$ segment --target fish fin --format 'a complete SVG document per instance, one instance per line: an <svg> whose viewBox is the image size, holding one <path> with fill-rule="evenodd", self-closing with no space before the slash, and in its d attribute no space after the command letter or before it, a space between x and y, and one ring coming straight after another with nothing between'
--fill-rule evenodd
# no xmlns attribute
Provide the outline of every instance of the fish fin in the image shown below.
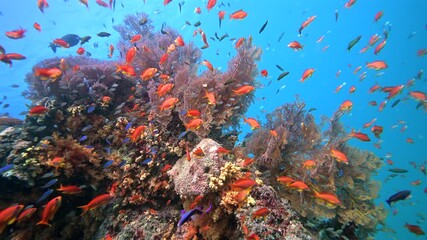
<svg viewBox="0 0 427 240"><path fill-rule="evenodd" d="M35 225L46 225L51 226L51 224L49 224L46 220L42 220Z"/></svg>
<svg viewBox="0 0 427 240"><path fill-rule="evenodd" d="M55 45L51 43L49 46L52 50L55 54L56 52L56 45Z"/></svg>
<svg viewBox="0 0 427 240"><path fill-rule="evenodd" d="M85 206L80 206L77 208L81 208L83 211L81 215L81 216L86 212L89 210L89 206L87 205L83 205Z"/></svg>

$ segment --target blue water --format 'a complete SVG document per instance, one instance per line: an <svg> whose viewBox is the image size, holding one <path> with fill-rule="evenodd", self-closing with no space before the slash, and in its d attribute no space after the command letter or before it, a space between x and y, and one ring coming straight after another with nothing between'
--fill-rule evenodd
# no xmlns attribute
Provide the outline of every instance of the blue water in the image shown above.
<svg viewBox="0 0 427 240"><path fill-rule="evenodd" d="M228 13L219 30L217 13L221 2L209 13L205 7L206 1L185 1L180 15L177 0L165 7L160 0L146 0L145 4L140 0L117 1L115 11L100 7L90 0L88 9L77 0L64 1L50 0L44 14L39 11L35 1L17 0L13 1L0 1L0 33L21 27L27 30L25 38L16 40L8 39L4 34L0 34L0 44L8 51L24 54L28 59L14 62L12 68L0 63L0 97L5 95L10 108L0 108L0 113L8 112L10 116L24 118L19 113L26 110L29 102L20 95L26 88L24 81L25 75L30 72L33 65L46 58L74 55L77 48L59 49L55 55L48 46L51 41L72 32L81 36L91 35L92 39L84 45L94 58L107 59L109 44L116 44L120 37L113 29L112 17L115 24L121 23L125 15L143 11L149 14L158 30L163 22L179 31L185 41L194 41L199 48L203 45L200 36L192 37L194 27L186 27L185 20L195 24L198 20L208 37L214 37L215 31L220 36L226 33L235 38L252 36L255 44L264 50L258 69L268 69L269 79L259 77L260 85L256 91L256 101L246 115L264 121L265 112L270 112L284 103L294 101L297 95L306 102L308 108L318 108L313 113L319 123L322 115L330 117L344 100L350 99L354 105L352 111L342 118L347 131L363 129L361 125L377 117L376 124L384 127L380 149L373 147L377 140L370 134L372 142L366 143L351 139L350 144L373 152L381 158L390 153L395 167L408 169L409 173L384 182L390 173L386 171L389 167L386 162L376 178L383 183L377 203L382 205L388 197L398 191L408 189L412 191L413 197L394 206L399 212L394 217L391 211L385 225L396 233L378 233L376 239L412 239L416 237L402 226L407 222L420 225L426 232L427 224L423 219L427 217L425 188L427 179L418 168L427 160L426 113L422 108L415 110L417 102L407 96L409 90L405 88L401 94L389 102L381 113L377 107L368 106L368 101L382 102L387 95L380 92L369 94L368 89L376 83L382 86L392 86L404 84L422 69L427 70L427 56L417 57L416 51L427 47L427 2L422 0L406 1L387 1L377 0L359 1L351 8L344 8L345 1L268 1L224 1L225 6L220 8ZM217 68L226 69L227 61L235 54L234 43L226 39L221 42L208 40L211 46L203 51L203 59L207 59ZM384 29L390 29L386 46L377 57L372 48L363 54L358 54L374 33L382 34ZM376 72L365 67L366 61L385 60L389 66L381 77L375 77ZM229 21L228 14L241 8L248 12L248 17L241 21ZM426 75L409 89L427 93ZM298 29L303 21L314 14L318 17L303 31L302 36L298 36ZM303 72L306 68L316 68L314 75L303 83L298 82ZM304 45L304 50L296 52L286 46L295 39ZM280 73L276 63L291 73L279 82L275 79ZM363 36L350 52L346 51L347 43L359 35ZM381 10L385 13L378 23L374 22L374 14ZM95 35L103 30L112 34L109 38L100 38ZM35 21L43 27L41 32L36 31L32 26ZM260 35L258 30L267 19L269 24ZM248 126L242 124L242 136L250 130ZM359 74L366 71L368 76L359 82ZM423 182L418 186L414 186L409 183L418 179ZM357 87L355 93L349 95L349 88L353 85ZM202 14L194 14L194 8L201 6ZM402 99L396 107L390 108L395 99ZM358 66L363 66L356 76L352 71ZM336 94L335 89L345 82L345 86ZM404 140L411 137L415 143L411 145ZM323 34L325 39L320 43L315 43ZM335 9L339 14L339 20L335 22ZM407 130L401 133L400 128L407 124ZM10 84L19 84L20 88L11 88ZM120 59L116 49L113 59ZM338 70L343 71L339 77L334 77ZM408 163L417 162L417 169ZM279 43L278 39L283 31L284 35ZM330 49L321 51L328 44ZM98 42L98 49L92 46ZM391 127L398 124L397 128Z"/></svg>

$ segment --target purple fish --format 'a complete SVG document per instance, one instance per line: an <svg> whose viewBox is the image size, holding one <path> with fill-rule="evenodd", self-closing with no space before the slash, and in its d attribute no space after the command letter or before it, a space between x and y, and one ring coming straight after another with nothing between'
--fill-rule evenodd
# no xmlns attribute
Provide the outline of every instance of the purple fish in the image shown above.
<svg viewBox="0 0 427 240"><path fill-rule="evenodd" d="M205 211L203 211L201 207L195 207L195 208L188 211L182 210L181 211L181 217L179 221L177 226L179 227L183 225L186 222L192 219L191 218L191 217L196 214L200 214L207 213L212 209L212 205L210 205L210 207Z"/></svg>

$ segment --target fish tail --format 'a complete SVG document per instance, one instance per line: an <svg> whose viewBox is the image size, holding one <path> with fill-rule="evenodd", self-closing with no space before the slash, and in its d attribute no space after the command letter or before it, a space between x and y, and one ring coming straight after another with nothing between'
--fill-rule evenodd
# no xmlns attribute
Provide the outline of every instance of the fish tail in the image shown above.
<svg viewBox="0 0 427 240"><path fill-rule="evenodd" d="M52 50L55 54L56 52L56 45L51 43L49 46Z"/></svg>
<svg viewBox="0 0 427 240"><path fill-rule="evenodd" d="M46 225L51 226L51 224L50 224L45 220L43 219L36 224L37 225Z"/></svg>
<svg viewBox="0 0 427 240"><path fill-rule="evenodd" d="M81 208L83 211L81 215L81 216L86 212L89 210L89 205L83 205L85 206L80 206L77 208Z"/></svg>
<svg viewBox="0 0 427 240"><path fill-rule="evenodd" d="M386 200L386 201L389 206L390 208L391 206L391 201L390 200Z"/></svg>

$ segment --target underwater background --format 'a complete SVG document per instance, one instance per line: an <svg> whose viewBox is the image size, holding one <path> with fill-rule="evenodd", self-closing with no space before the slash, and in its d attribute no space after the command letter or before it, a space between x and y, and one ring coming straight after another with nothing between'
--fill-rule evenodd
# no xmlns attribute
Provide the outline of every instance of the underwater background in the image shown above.
<svg viewBox="0 0 427 240"><path fill-rule="evenodd" d="M13 168L0 172L0 209L5 209L13 204L36 205L38 209L26 224L16 223L6 226L0 238L11 239L102 239L110 236L114 239L129 239L121 231L138 217L129 212L150 215L145 210L170 212L156 217L166 219L175 228L163 230L171 233L165 238L190 239L195 236L204 239L285 239L286 234L272 233L261 226L275 227L268 215L250 221L241 217L250 216L262 206L274 211L268 203L258 204L262 191L256 187L271 185L281 198L288 199L301 230L287 230L299 239L422 239L427 228L425 203L427 191L425 166L427 158L426 98L427 87L425 74L427 47L427 1L415 1L217 1L211 10L207 10L208 1L202 1L116 0L106 7L89 0L88 7L78 0L48 0L48 6L41 11L36 0L0 1L0 28L3 33L21 28L26 30L22 39L12 39L4 34L0 34L0 44L6 53L19 53L26 57L22 60L13 60L10 65L3 55L0 67L0 115L26 121L14 127L30 128L25 136L30 148L47 145L46 149L33 152L38 171L25 160L13 161L5 144L1 151L0 168L14 163ZM230 189L203 190L206 195L200 210L191 204L198 191L186 196L178 186L184 181L175 176L185 167L185 152L194 148L208 136L234 152L222 160L237 165L243 164L236 159L255 158L255 163L234 177L226 178L224 186L246 178L243 173L251 172L258 186L248 188L254 192L255 206L243 201L230 207L210 194L225 196ZM143 201L130 201L138 186L130 186L104 206L95 207L96 215L82 215L77 207L108 191L114 182L128 181L120 176L123 166L134 167L137 157L131 156L123 163L124 156L134 149L145 151L147 139L132 134L139 126L148 126L144 134L163 137L152 141L168 150L152 147L141 155L144 161L165 154L154 166L143 166L152 181L169 185L157 193L146 194ZM158 86L139 79L144 67L135 63L136 77L116 70L116 64L123 65L128 50L136 46L136 62L148 59L137 55L151 55L145 47L158 42L167 48L178 35L182 36L186 49L175 42L168 65L156 64L157 72L151 78L160 78L159 73L169 74L175 86L171 93L180 101L165 114L160 106L164 99L153 97ZM341 122L336 134L331 133L312 137L318 144L307 146L304 130L294 139L289 137L293 124L278 141L297 141L308 150L293 149L297 155L281 147L282 163L256 161L266 155L261 148L270 146L269 133L281 121L280 114L266 116L286 103L292 112L304 105L305 125L320 124L318 131L334 132L335 119ZM61 167L51 163L61 143L66 147L69 135L78 146L93 146L103 153L83 155L90 159L98 157L102 160L83 165L91 172L78 180L70 168L78 165ZM56 216L49 221L52 227L34 225L41 220L43 205L61 194L56 191L45 200L34 204L45 191L39 188L51 179L59 179L53 190L62 185L84 185L91 190L78 200L78 195L64 195ZM98 67L104 70L97 75L117 76L117 94L108 99L89 90L93 83L83 82L84 76L70 68L78 64ZM103 127L99 119L75 119L74 113L59 122L43 120L48 125L40 130L40 119L62 109L64 113L72 106L82 108L81 113L104 115L117 129L102 134L95 127L90 131L79 131L87 125ZM352 181L358 188L375 189L363 202L369 208L382 209L368 217L379 221L361 220L345 211L338 213L340 208L350 209L352 205L345 201L361 193L355 188L353 195L339 191ZM312 200L314 190L290 190L286 185L275 182L275 178L284 175L303 180L312 188L320 187L321 191L335 191L342 205L334 206ZM123 24L127 16L132 15L140 20L145 12L148 23L154 28L142 31L159 34L129 44L131 28L113 28ZM204 81L221 81L233 71L233 64L240 65L241 85L224 81L221 95L224 102L218 112L213 111L207 95L212 91L220 101L215 82L202 87ZM188 109L199 105L206 111L201 113L204 124L223 113L215 128L222 129L214 135L208 126L189 128ZM35 68L59 67L61 58L69 58L68 75L42 80L34 76ZM48 44L68 34L91 37L87 43L66 48L58 46L54 53ZM87 228L94 217L105 231L87 230L77 236L57 235L69 222L76 227L81 220L82 228ZM179 90L172 74L187 65L202 78L196 81L193 73ZM146 115L129 115L132 110L117 113L122 102L130 109L143 101L148 120L136 120ZM349 165L335 161L327 153L331 145L349 155ZM388 206L385 200L401 190L411 190L411 197ZM177 228L181 209L196 209L195 217ZM303 167L303 162L315 155L324 157L323 168ZM85 90L79 93L54 85L73 80ZM233 230L227 231L215 225L216 219L225 218L238 223L227 225ZM366 66L376 60L385 61L389 67L377 71ZM50 109L47 113L28 114L38 102ZM241 86L255 86L248 96L232 92ZM366 133L370 138L369 142L350 137L352 131ZM351 222L364 233L348 234L345 222ZM337 183L334 187L323 182L321 175L330 174ZM229 15L241 9L248 14L242 19L231 19ZM345 178L353 172L365 172L366 184L356 177ZM19 172L25 172L26 168L37 173L28 178L19 178ZM371 167L352 169L354 158ZM300 81L303 71L314 68L314 73L304 81ZM132 239L144 239L143 234L131 227ZM263 126L259 129L247 123L248 118L254 118ZM296 51L287 45L297 40L304 48ZM67 103L47 106L44 97ZM136 87L134 96L141 102L130 103L131 86ZM380 36L379 41L366 49L373 34ZM0 226L9 225L5 214L0 212ZM312 16L316 16L312 22L299 31L302 23ZM142 186L140 191L149 191L162 185ZM165 163L169 163L173 173L162 173ZM122 213L127 212L129 219L109 218ZM42 141L48 136L57 140L55 145ZM357 155L355 148L373 153L378 159L368 153ZM131 120L131 126L119 121L120 116ZM304 211L311 204L320 204L311 212ZM375 54L375 48L384 40L386 45ZM349 99L353 105L347 109L341 104ZM70 127L72 121L83 121L75 126L79 133ZM242 36L246 39L240 48L235 45ZM225 101L235 97L238 103L227 105ZM226 11L225 18L219 21L218 11ZM190 161L203 161L206 156L194 157ZM138 88L150 89L147 94L138 93ZM373 126L382 126L380 133L374 133ZM369 93L373 85L380 85L379 90ZM333 171L326 167L327 162L334 162ZM36 21L41 27L41 32L32 27ZM81 55L75 52L82 46L86 52ZM97 36L101 31L112 35L107 37ZM207 36L208 48L202 40L203 33ZM135 173L131 178L149 179ZM188 93L193 90L200 90L195 97ZM207 59L215 70L207 70ZM228 134L236 136L232 140L222 137ZM112 62L91 62L88 58ZM360 40L350 47L350 43L359 36ZM384 15L375 20L375 15L381 11ZM148 130L152 123L158 132ZM380 181L381 187L367 180ZM175 155L171 153L171 148L179 148ZM87 69L86 76L97 73ZM145 239L157 239L152 235L146 235ZM187 125L186 136L177 136L186 129ZM266 76L262 76L261 70L269 71ZM411 92L422 92L416 98ZM183 163L175 164L182 155ZM149 113L150 105L153 109L154 117ZM172 57L178 50L181 57ZM51 178L41 178L51 172ZM407 223L421 228L410 228ZM219 166L216 173L224 171ZM24 192L31 193L23 199ZM336 219L332 224L326 219ZM168 42L163 36L171 36ZM110 53L110 45L116 48ZM146 168L158 168L149 172ZM124 84L128 88L119 90ZM159 141L171 142L163 145ZM364 127L370 121L372 126Z"/></svg>

